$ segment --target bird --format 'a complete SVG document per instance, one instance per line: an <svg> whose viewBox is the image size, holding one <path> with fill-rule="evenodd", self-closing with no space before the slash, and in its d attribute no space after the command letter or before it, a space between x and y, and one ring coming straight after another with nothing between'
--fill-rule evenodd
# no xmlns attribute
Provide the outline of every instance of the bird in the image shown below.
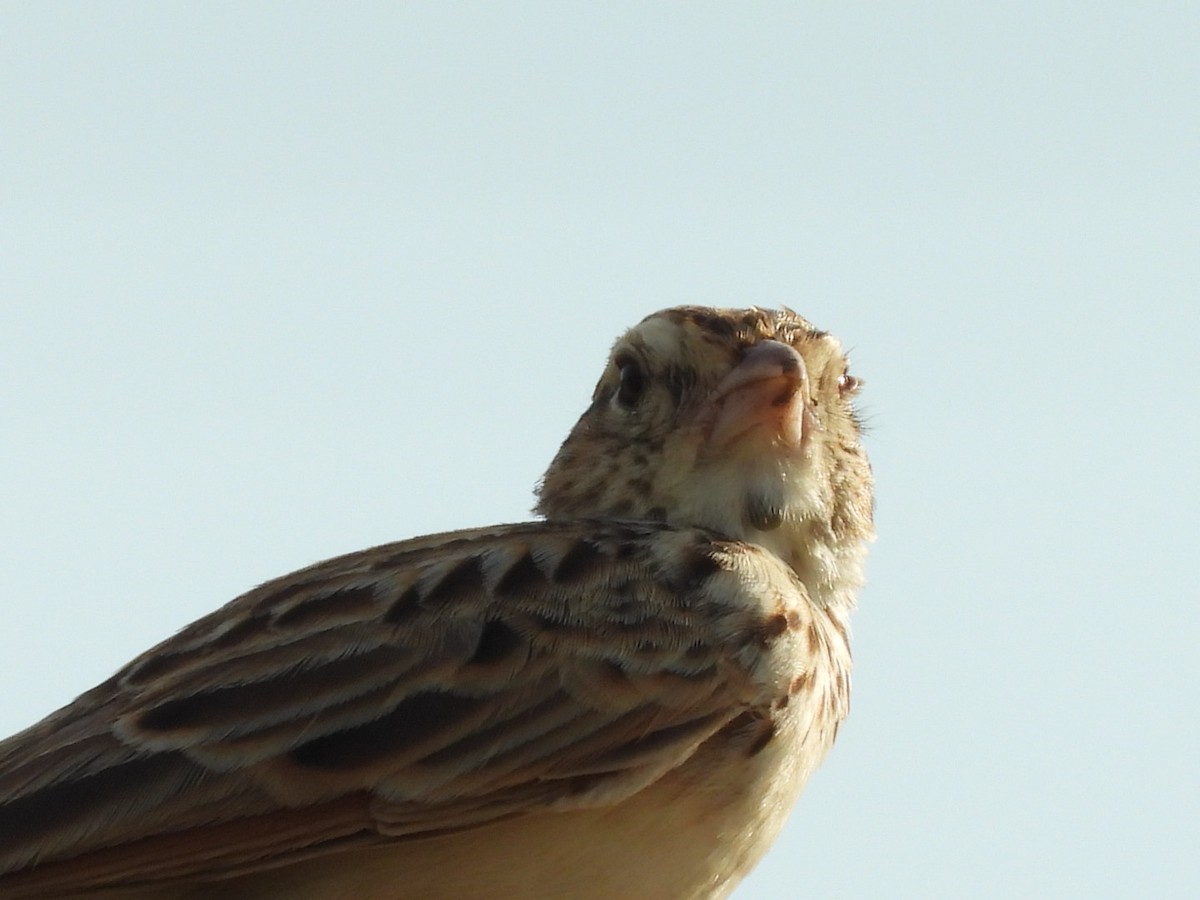
<svg viewBox="0 0 1200 900"><path fill-rule="evenodd" d="M0 743L0 898L399 900L403 898L715 898L727 896L766 852L848 713L851 672L849 625L873 532L873 481L855 401L861 387L839 341L789 309L678 307L653 313L616 340L589 403L536 486L535 520L417 537L326 560L258 586L169 637L63 708Z"/></svg>

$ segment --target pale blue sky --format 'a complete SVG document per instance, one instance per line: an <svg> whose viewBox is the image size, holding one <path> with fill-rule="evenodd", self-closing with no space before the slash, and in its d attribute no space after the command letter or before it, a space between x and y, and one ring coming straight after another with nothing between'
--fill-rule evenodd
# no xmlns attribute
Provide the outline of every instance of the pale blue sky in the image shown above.
<svg viewBox="0 0 1200 900"><path fill-rule="evenodd" d="M851 345L870 420L880 530L857 620L854 713L773 851L738 898L1185 897L1200 893L1198 491L1200 280L1200 8L1194 3L1021 3L499 3L338 4L6 3L0 9L0 489L1 523L0 733L17 730L99 681L136 653L259 581L337 553L434 530L527 518L533 484L586 401L612 339L650 311L677 303L790 305Z"/></svg>

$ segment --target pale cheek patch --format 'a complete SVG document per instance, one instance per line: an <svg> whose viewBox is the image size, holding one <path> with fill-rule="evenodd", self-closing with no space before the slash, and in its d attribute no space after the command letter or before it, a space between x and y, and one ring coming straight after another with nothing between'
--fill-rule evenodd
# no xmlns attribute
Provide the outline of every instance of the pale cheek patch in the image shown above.
<svg viewBox="0 0 1200 900"><path fill-rule="evenodd" d="M649 356L655 360L657 367L666 368L673 365L680 365L686 362L685 350L688 343L682 337L680 325L663 318L652 318L638 325L626 339L634 338L643 344Z"/></svg>

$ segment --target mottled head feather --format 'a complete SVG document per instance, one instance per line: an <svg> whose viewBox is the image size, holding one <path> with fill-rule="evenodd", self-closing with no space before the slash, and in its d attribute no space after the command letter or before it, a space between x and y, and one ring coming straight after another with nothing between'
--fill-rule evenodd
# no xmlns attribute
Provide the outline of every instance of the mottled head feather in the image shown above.
<svg viewBox="0 0 1200 900"><path fill-rule="evenodd" d="M791 310L678 308L653 313L617 341L588 407L562 446L539 487L537 511L551 519L597 517L663 520L673 525L703 527L771 549L793 566L817 601L836 602L850 597L861 580L862 543L872 536L872 480L852 399L860 383L848 374L848 362L839 342ZM754 348L767 340L793 347L803 362L802 395L795 398L807 422L803 448L758 437L713 447L705 430L706 412L724 381Z"/></svg>

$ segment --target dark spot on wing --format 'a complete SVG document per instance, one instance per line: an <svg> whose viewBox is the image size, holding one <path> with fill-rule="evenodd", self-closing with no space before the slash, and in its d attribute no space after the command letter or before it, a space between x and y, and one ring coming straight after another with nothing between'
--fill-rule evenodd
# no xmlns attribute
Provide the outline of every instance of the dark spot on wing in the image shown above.
<svg viewBox="0 0 1200 900"><path fill-rule="evenodd" d="M378 571L386 569L400 569L405 568L414 563L420 564L428 559L430 551L428 546L407 547L403 544L393 545L404 549L398 549L375 562L369 567L373 571ZM439 553L448 553L471 548L473 544L472 540L467 538L450 538L438 544L437 549ZM386 550L387 546L376 549L379 551Z"/></svg>
<svg viewBox="0 0 1200 900"><path fill-rule="evenodd" d="M348 586L322 592L287 609L277 615L274 620L279 626L288 627L309 624L316 620L330 618L344 618L348 616L361 616L370 613L375 605L375 587L372 583L366 585Z"/></svg>
<svg viewBox="0 0 1200 900"><path fill-rule="evenodd" d="M340 770L357 768L393 754L436 739L438 735L459 726L465 717L473 716L481 707L492 702L491 698L464 697L446 693L425 692L413 695L387 714L371 722L314 739L294 749L290 755L297 764L313 769Z"/></svg>
<svg viewBox="0 0 1200 900"><path fill-rule="evenodd" d="M480 756L479 751L504 740L515 728L535 725L539 720L552 719L565 708L576 709L579 703L563 691L557 691L546 699L532 707L522 710L487 727L476 730L445 747L423 758L420 763L434 766L452 762L467 755ZM555 725L547 724L544 729L548 734ZM495 756L494 752L482 755L488 757Z"/></svg>
<svg viewBox="0 0 1200 900"><path fill-rule="evenodd" d="M207 647L219 649L231 647L241 643L247 638L258 633L269 626L269 614L262 612L248 617L211 638L207 643Z"/></svg>
<svg viewBox="0 0 1200 900"><path fill-rule="evenodd" d="M413 618L421 611L420 602L420 592L418 586L414 583L401 593L399 597L389 608L382 618L385 623L395 625L400 625Z"/></svg>
<svg viewBox="0 0 1200 900"><path fill-rule="evenodd" d="M165 702L150 709L137 718L137 726L145 731L162 732L190 728L210 724L214 715L222 711L227 714L233 710L227 700L236 693L236 688L226 687L194 694Z"/></svg>
<svg viewBox="0 0 1200 900"><path fill-rule="evenodd" d="M712 544L707 541L701 541L689 548L683 556L675 578L678 588L684 590L696 590L710 577L723 570L723 566L714 554Z"/></svg>
<svg viewBox="0 0 1200 900"><path fill-rule="evenodd" d="M578 540L560 560L554 569L552 576L553 580L560 583L575 581L590 574L598 568L607 564L608 560L592 542L587 540Z"/></svg>
<svg viewBox="0 0 1200 900"><path fill-rule="evenodd" d="M289 670L273 678L218 687L163 702L147 710L137 718L137 727L150 732L217 728L240 724L244 730L251 730L249 724L270 717L270 709L284 709L311 702L314 697L331 689L344 691L349 683L371 678L375 673L404 670L412 662L413 651L393 645L384 645L364 652L327 661L309 668Z"/></svg>
<svg viewBox="0 0 1200 900"><path fill-rule="evenodd" d="M186 667L202 655L202 650L198 648L176 653L164 653L160 652L134 664L120 679L123 684L136 687L147 684L173 671Z"/></svg>
<svg viewBox="0 0 1200 900"><path fill-rule="evenodd" d="M159 753L110 766L83 778L65 778L36 791L0 805L0 846L9 853L25 845L35 845L65 826L85 820L98 809L115 808L139 810L149 805L147 798L164 785L176 785L187 779L198 782L206 776L176 753ZM130 785L146 785L150 788L141 796L131 794Z"/></svg>
<svg viewBox="0 0 1200 900"><path fill-rule="evenodd" d="M534 561L530 552L526 550L519 558L508 567L496 582L493 593L498 596L510 596L543 586L545 581L545 577Z"/></svg>
<svg viewBox="0 0 1200 900"><path fill-rule="evenodd" d="M477 592L483 590L483 574L478 556L468 556L449 569L440 579L423 594L422 602L429 604L448 601L467 591Z"/></svg>
<svg viewBox="0 0 1200 900"><path fill-rule="evenodd" d="M274 583L267 583L249 593L256 596L252 608L256 614L269 612L278 606L285 605L294 598L306 595L323 584L319 578L287 582L286 577Z"/></svg>
<svg viewBox="0 0 1200 900"><path fill-rule="evenodd" d="M474 652L467 665L490 665L504 660L519 648L525 646L525 642L504 621L490 620L485 624Z"/></svg>

